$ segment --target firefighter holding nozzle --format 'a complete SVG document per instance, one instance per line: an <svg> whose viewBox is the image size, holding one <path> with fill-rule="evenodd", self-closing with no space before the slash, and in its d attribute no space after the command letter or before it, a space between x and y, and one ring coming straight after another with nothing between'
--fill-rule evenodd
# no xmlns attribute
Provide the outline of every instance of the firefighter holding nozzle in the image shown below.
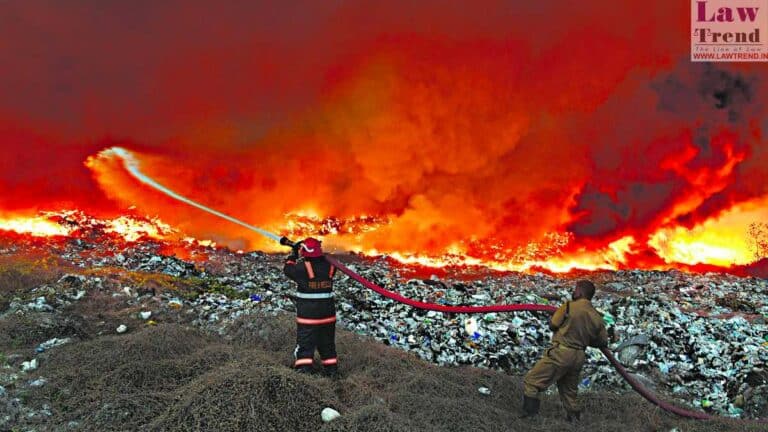
<svg viewBox="0 0 768 432"><path fill-rule="evenodd" d="M284 274L297 284L296 300L297 343L294 353L294 368L300 373L309 373L313 371L313 361L315 350L319 352L324 374L332 378L338 378L337 356L335 342L335 332L336 314L333 290L333 280L336 270L326 259L321 247L321 241L314 238L308 238L292 245L293 251L286 259L284 265ZM283 236L280 244L291 245L289 240Z"/></svg>
<svg viewBox="0 0 768 432"><path fill-rule="evenodd" d="M590 304L595 292L595 285L589 280L579 280L576 284L571 300L560 306L551 318L550 327L554 332L552 346L546 350L544 355L526 375L524 381L523 417L532 417L538 414L540 404L539 393L556 383L561 401L566 411L568 420L572 421L580 419L580 410L577 403L577 396L580 372L585 361L585 349L588 346L600 348L608 346L608 333L601 314Z"/></svg>

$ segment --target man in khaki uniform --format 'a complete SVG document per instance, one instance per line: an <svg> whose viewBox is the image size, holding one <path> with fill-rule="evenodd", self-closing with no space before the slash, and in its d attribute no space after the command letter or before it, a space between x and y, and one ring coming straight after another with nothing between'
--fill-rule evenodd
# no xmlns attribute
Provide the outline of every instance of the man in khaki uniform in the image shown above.
<svg viewBox="0 0 768 432"><path fill-rule="evenodd" d="M550 327L554 332L552 345L524 378L524 388L523 417L530 417L538 414L540 403L538 394L556 382L561 400L566 410L568 421L579 420L580 410L577 404L577 393L580 380L579 375L585 360L584 350L587 346L598 347L605 347L608 343L607 331L601 314L595 310L591 303L595 290L594 284L587 280L579 280L576 284L571 300L560 306L551 318Z"/></svg>

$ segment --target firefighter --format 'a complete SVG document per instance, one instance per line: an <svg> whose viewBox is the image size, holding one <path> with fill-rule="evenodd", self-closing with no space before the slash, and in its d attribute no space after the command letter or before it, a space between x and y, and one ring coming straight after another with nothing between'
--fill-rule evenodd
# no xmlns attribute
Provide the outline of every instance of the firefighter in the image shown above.
<svg viewBox="0 0 768 432"><path fill-rule="evenodd" d="M568 421L580 420L580 410L577 403L577 395L580 372L585 361L585 347L590 346L600 348L608 346L608 335L602 316L591 304L595 291L595 285L589 280L580 280L576 282L571 300L560 306L551 318L550 327L554 333L552 346L546 350L545 354L525 376L524 383L523 417L531 417L538 414L540 403L539 394L556 382L561 401L566 411Z"/></svg>
<svg viewBox="0 0 768 432"><path fill-rule="evenodd" d="M292 254L285 259L284 273L297 284L296 301L297 345L294 351L294 368L301 373L310 373L313 369L313 361L315 349L319 352L324 374L333 378L338 377L337 358L335 343L335 326L336 320L335 303L333 295L333 280L336 270L325 258L320 241L314 238L309 238L294 245Z"/></svg>

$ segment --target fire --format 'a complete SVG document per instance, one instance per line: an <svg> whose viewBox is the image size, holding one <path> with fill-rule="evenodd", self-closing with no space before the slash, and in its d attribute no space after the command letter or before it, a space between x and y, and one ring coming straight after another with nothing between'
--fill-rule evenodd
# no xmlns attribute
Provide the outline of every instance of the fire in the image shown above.
<svg viewBox="0 0 768 432"><path fill-rule="evenodd" d="M37 237L66 236L70 234L71 229L56 223L44 216L26 217L17 216L15 217L0 217L0 230L5 231L10 231L22 234L26 234Z"/></svg>
<svg viewBox="0 0 768 432"><path fill-rule="evenodd" d="M768 197L733 206L720 216L712 218L690 229L679 226L662 229L651 236L648 244L653 247L664 260L670 264L679 263L694 265L699 264L710 264L719 266L746 265L761 257L755 256L757 252L750 243L753 239L748 238L747 227L754 222L768 220Z"/></svg>
<svg viewBox="0 0 768 432"><path fill-rule="evenodd" d="M705 171L685 173L699 186L698 192L672 206L668 217L661 227L650 234L626 234L601 246L592 242L583 243L573 232L546 232L537 239L523 242L510 242L503 239L504 232L479 235L441 245L422 241L422 236L429 240L446 216L432 208L418 215L407 212L400 215L353 215L344 217L334 216L318 205L306 206L264 219L260 222L274 232L296 239L309 236L326 237L326 246L332 251L350 250L367 255L385 255L403 264L434 268L479 267L497 271L547 271L560 273L575 270L612 270L638 267L652 269L679 268L701 264L727 267L752 263L756 257L749 247L745 229L751 221L768 219L768 197L732 206L729 210L687 228L675 222L675 218L701 205L708 195L723 190L723 180L745 156L734 154L730 139L725 147L725 163L708 177ZM134 190L137 184L122 173L113 153L108 150L88 159L88 165L106 185L114 196L133 202L140 196ZM127 239L136 240L140 235L161 238L172 230L168 225L138 223L133 219L118 218L112 221L109 230L121 233ZM484 215L478 212L469 226L457 227L457 232L445 234L454 236L472 229L484 230ZM273 242L267 244L256 241L250 245L276 252L283 250ZM691 161L695 156L688 148L680 160ZM416 224L403 232L398 227L412 219ZM231 228L215 220L217 231ZM137 158L149 162L149 168L156 164L155 158ZM422 206L425 198L420 197L413 205ZM707 182L711 191L700 189ZM671 167L679 171L681 161Z"/></svg>
<svg viewBox="0 0 768 432"><path fill-rule="evenodd" d="M41 212L37 215L27 216L0 217L0 230L29 235L35 237L78 237L84 234L90 234L94 232L114 235L127 242L135 242L145 238L160 240L175 238L179 232L159 219L125 215L110 219L96 219L80 211L72 210L66 211L53 211ZM204 240L197 243L205 245L212 243Z"/></svg>
<svg viewBox="0 0 768 432"><path fill-rule="evenodd" d="M561 256L552 256L548 258L526 259L519 257L506 259L474 257L469 255L461 246L453 245L447 253L440 256L434 256L394 252L384 254L402 263L434 268L451 267L481 267L504 272L524 272L544 270L556 273L565 273L574 270L586 270L591 271L616 269L626 263L626 256L635 240L631 237L625 237L610 244L606 249L594 252L583 249ZM368 250L362 252L368 255L382 255L378 250ZM537 244L530 244L527 249L537 249ZM535 256L539 253L531 253Z"/></svg>
<svg viewBox="0 0 768 432"><path fill-rule="evenodd" d="M648 238L646 243L639 242L634 236L625 236L610 243L606 247L595 249L574 245L574 235L549 234L540 242L531 242L523 247L508 249L502 244L483 244L476 242L455 242L440 253L421 253L405 251L383 251L362 246L358 242L362 234L380 229L383 223L381 219L369 216L346 219L326 218L305 213L286 215L288 232L295 240L310 235L321 237L325 234L332 250L350 250L369 256L386 256L404 265L431 268L474 268L505 272L523 272L546 271L554 273L565 273L575 270L593 271L632 268L638 264L633 260L641 250L654 250L660 260L654 264L645 263L640 266L650 269L685 268L689 265L706 264L721 267L725 270L732 266L748 264L755 260L755 255L744 230L745 222L768 217L766 200L758 200L734 207L730 211L689 229L679 226L660 229ZM79 211L41 212L34 216L7 216L0 219L0 230L38 237L78 237L94 231L116 236L127 243L148 239L166 241L163 251L182 257L193 258L202 256L190 252L202 248L218 248L216 242L187 236L158 218L152 218L124 215L110 219L95 219Z"/></svg>
<svg viewBox="0 0 768 432"><path fill-rule="evenodd" d="M374 14L352 1L307 15L334 18L265 32L247 21L263 8L255 1L250 14L236 8L205 21L196 40L175 37L191 15L168 12L150 45L129 36L120 56L106 55L94 28L62 33L61 49L38 50L38 40L28 27L3 39L34 55L5 69L8 100L0 106L0 177L2 228L32 235L79 236L76 224L27 213L25 209L73 209L104 216L98 231L111 240L130 241L186 236L239 250L286 251L276 241L251 227L290 237L323 236L328 250L386 254L401 261L436 266L475 266L520 271L590 269L722 267L748 265L758 258L745 231L750 224L768 221L768 156L766 141L768 87L760 64L690 63L690 48L677 36L690 11L687 4L659 1L667 13L618 1L608 10L599 2L569 2L542 15L538 1L510 9L503 1L476 8L415 6L407 12L387 1ZM78 17L54 12L49 21L54 28L80 28ZM168 190L164 193L130 173L134 165ZM59 75L60 51L82 60ZM219 216L173 198L170 190L218 212ZM164 222L135 216L131 206ZM221 213L246 223L247 227L222 220ZM119 18L120 10L105 6L106 16ZM651 29L655 38L629 38L624 35L646 34ZM539 32L543 21L558 31ZM599 65L586 60L601 52Z"/></svg>
<svg viewBox="0 0 768 432"><path fill-rule="evenodd" d="M326 217L320 217L317 212L311 211L303 210L293 213L287 213L285 216L285 222L281 231L284 231L287 236L301 238L311 236L346 235L357 235L375 230L379 227L387 222L385 218L363 215L350 218Z"/></svg>
<svg viewBox="0 0 768 432"><path fill-rule="evenodd" d="M144 237L148 237L158 239L163 239L174 233L175 230L168 225L156 218L151 220L141 220L125 216L124 215L106 222L105 232L118 234L127 241L132 242Z"/></svg>

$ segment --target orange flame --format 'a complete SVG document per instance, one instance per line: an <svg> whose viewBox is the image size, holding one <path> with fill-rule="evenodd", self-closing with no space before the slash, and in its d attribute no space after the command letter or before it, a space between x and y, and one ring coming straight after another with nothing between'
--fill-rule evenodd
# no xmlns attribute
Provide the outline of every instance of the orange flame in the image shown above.
<svg viewBox="0 0 768 432"><path fill-rule="evenodd" d="M103 220L95 220L78 211L61 211L57 212L42 212L38 215L32 216L8 216L0 217L0 230L29 235L35 237L77 236L79 228L90 229L86 224L96 224L91 228L96 228L107 234L113 234L128 242L134 242L144 238L150 238L160 240L167 239L179 233L177 231L157 218L142 218L124 215L116 218ZM208 244L206 241L201 244Z"/></svg>
<svg viewBox="0 0 768 432"><path fill-rule="evenodd" d="M768 197L736 205L717 217L711 218L689 229L680 226L662 229L653 234L647 243L669 264L680 263L692 265L699 264L710 264L720 266L744 265L749 264L760 258L752 244L747 232L748 225L756 221L768 221Z"/></svg>
<svg viewBox="0 0 768 432"><path fill-rule="evenodd" d="M606 270L638 267L655 269L680 268L691 265L704 264L726 267L751 263L755 260L754 251L750 250L746 229L750 222L768 219L768 197L737 205L718 216L709 218L689 229L670 222L648 236L626 235L601 247L591 247L576 244L571 233L547 233L540 240L526 242L523 246L510 247L502 241L496 242L479 241L474 238L424 250L410 244L420 232L387 230L400 221L416 216L407 214L395 217L361 215L350 217L334 217L315 207L304 207L262 221L263 226L295 239L311 236L325 238L327 249L332 251L349 250L369 255L386 255L402 263L434 268L463 266L468 267L479 266L498 271L534 271L543 270L560 273L575 270ZM107 192L116 197L131 202L139 197L134 190L137 186L106 153L102 153L88 160L88 165L105 185ZM133 219L118 218L111 223L127 238L138 238L132 233L140 232L151 237L161 237L171 231L168 225L137 224ZM419 216L420 230L427 230L443 217L439 213L432 211ZM251 246L270 251L282 251L280 246L253 236ZM638 261L637 256L645 251L654 253L656 258L650 261ZM383 247L372 247L381 237L381 233L389 233ZM686 208L698 205L702 199L696 198L696 203L676 209L673 214L683 214ZM724 170L729 172L738 159L734 156ZM185 223L186 227L196 231L197 225ZM166 204L154 203L150 204L162 209ZM216 221L218 231L227 228Z"/></svg>
<svg viewBox="0 0 768 432"><path fill-rule="evenodd" d="M37 237L66 236L70 234L71 229L56 223L43 216L28 217L18 216L9 216L5 217L0 217L0 230L15 232L21 234L26 234Z"/></svg>

